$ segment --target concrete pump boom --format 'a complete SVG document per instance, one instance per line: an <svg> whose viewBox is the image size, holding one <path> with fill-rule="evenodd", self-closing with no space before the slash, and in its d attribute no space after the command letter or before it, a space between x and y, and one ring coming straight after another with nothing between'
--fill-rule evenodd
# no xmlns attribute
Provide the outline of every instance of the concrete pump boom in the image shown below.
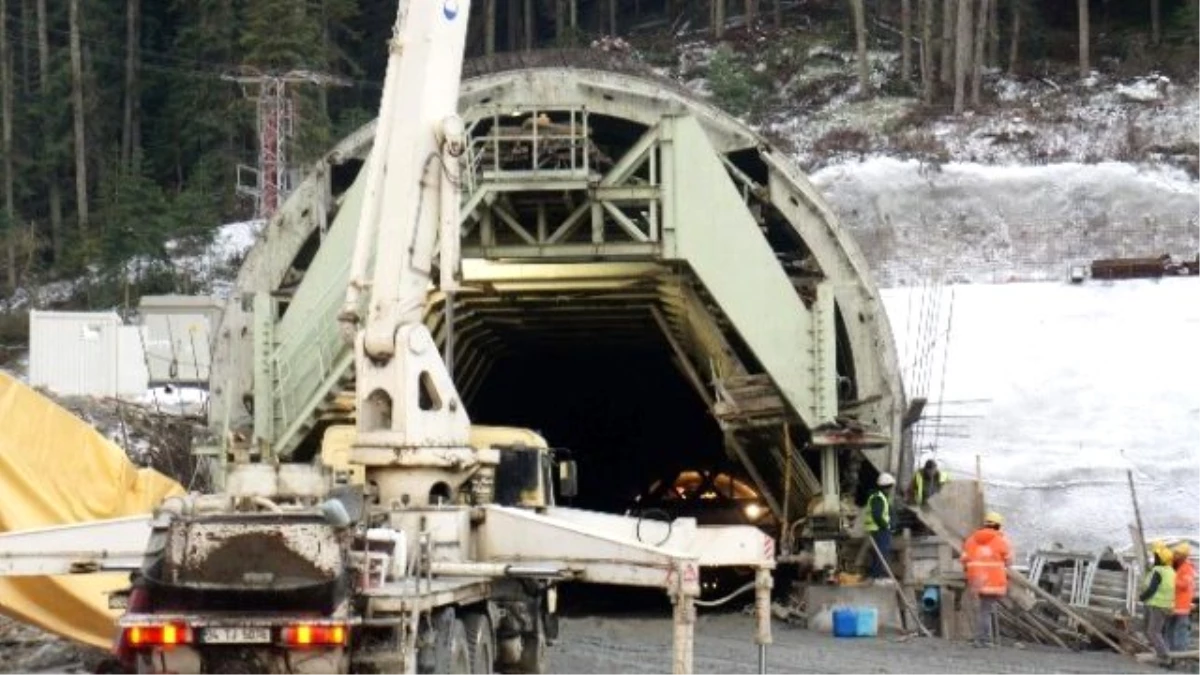
<svg viewBox="0 0 1200 675"><path fill-rule="evenodd" d="M464 447L467 443L470 421L459 402L458 392L421 319L432 276L435 250L440 239L440 287L452 293L458 265L459 219L459 158L464 149L464 127L456 113L470 0L400 2L389 53L375 143L366 165L366 186L347 292L340 318L345 336L354 340L357 382L358 442L364 448ZM369 287L370 304L362 321L362 295ZM375 263L370 283L366 281L372 257Z"/></svg>

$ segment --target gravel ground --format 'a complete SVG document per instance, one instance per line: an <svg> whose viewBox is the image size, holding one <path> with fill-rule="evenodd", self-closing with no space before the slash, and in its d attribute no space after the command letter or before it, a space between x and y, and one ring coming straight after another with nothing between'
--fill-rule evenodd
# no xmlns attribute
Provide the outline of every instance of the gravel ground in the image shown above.
<svg viewBox="0 0 1200 675"><path fill-rule="evenodd" d="M1037 646L978 649L964 643L950 643L939 639L894 637L839 639L775 622L773 629L774 644L768 648L768 671L775 673L1162 673L1168 671L1111 653L1099 652L1076 653ZM669 618L609 618L590 617L562 619L559 640L550 650L550 672L569 673L659 673L671 671L671 624ZM752 643L753 623L751 617L725 614L698 617L694 668L697 673L757 673L757 647Z"/></svg>

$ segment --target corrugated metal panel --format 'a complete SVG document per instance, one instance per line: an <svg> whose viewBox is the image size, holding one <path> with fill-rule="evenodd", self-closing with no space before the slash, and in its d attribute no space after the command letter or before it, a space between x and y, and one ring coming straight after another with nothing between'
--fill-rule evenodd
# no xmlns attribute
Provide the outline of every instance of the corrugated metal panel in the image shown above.
<svg viewBox="0 0 1200 675"><path fill-rule="evenodd" d="M172 383L204 385L208 384L212 345L211 329L219 323L223 304L211 296L164 295L160 296L143 296L138 304L145 330L145 348L149 380L152 384Z"/></svg>
<svg viewBox="0 0 1200 675"><path fill-rule="evenodd" d="M210 317L203 313L181 313L145 314L143 318L145 329L145 348L150 380L155 383L178 383L207 384L211 354Z"/></svg>
<svg viewBox="0 0 1200 675"><path fill-rule="evenodd" d="M123 326L120 317L111 312L48 312L35 310L30 312L30 357L29 378L32 386L45 388L63 395L109 396L139 394L145 392L145 367L140 355L140 344L131 352L132 343L139 342L136 333L122 337ZM123 339L127 344L123 359L121 345Z"/></svg>
<svg viewBox="0 0 1200 675"><path fill-rule="evenodd" d="M117 386L118 392L122 395L143 395L149 386L149 376L142 346L145 328L141 326L120 326L118 330L117 353L116 358Z"/></svg>

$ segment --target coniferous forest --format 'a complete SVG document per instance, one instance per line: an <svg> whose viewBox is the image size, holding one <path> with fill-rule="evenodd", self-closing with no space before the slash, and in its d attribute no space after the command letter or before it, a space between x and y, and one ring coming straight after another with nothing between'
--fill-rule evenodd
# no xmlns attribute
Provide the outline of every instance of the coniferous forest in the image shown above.
<svg viewBox="0 0 1200 675"><path fill-rule="evenodd" d="M0 104L3 208L0 212L0 279L5 295L20 287L90 274L101 280L88 304L116 303L128 289L127 262L137 259L162 263L137 278L138 292L178 292L168 242L204 245L220 223L252 217L254 204L237 190L238 164L253 165L257 156L255 104L234 77L301 71L318 77L288 86L297 121L288 151L291 166L300 167L375 114L380 95L387 40L396 11L394 0L0 0ZM726 39L743 32L814 26L813 16L842 37L848 52L882 48L904 53L904 83L927 102L960 111L978 103L978 75L970 64L988 64L1017 72L1049 59L1085 74L1106 54L1142 58L1148 67L1196 69L1197 0L472 0L468 58L515 50L586 47L603 35L620 35L636 47L651 45L668 64L673 42Z"/></svg>

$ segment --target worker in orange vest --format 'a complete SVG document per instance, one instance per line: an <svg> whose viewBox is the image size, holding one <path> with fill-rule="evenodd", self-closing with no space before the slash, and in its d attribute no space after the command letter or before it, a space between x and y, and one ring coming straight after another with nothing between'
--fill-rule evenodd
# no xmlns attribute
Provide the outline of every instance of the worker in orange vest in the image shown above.
<svg viewBox="0 0 1200 675"><path fill-rule="evenodd" d="M981 647L991 645L993 616L997 604L1008 592L1007 568L1013 561L1012 548L1006 536L1000 531L1003 520L999 514L992 512L986 515L983 526L970 535L964 542L961 559L965 572L968 588L977 595L979 603L976 628L976 637L972 641L972 646Z"/></svg>
<svg viewBox="0 0 1200 675"><path fill-rule="evenodd" d="M1191 632L1190 614L1195 593L1195 571L1190 558L1190 546L1184 541L1172 549L1175 572L1175 588L1174 613L1170 619L1167 633L1169 646L1172 651L1183 651L1187 650Z"/></svg>

